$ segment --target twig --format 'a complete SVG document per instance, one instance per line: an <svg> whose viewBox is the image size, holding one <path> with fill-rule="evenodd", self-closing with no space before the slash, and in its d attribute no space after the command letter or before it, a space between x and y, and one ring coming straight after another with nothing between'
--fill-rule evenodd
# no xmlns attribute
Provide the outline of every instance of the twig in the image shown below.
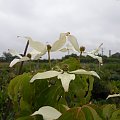
<svg viewBox="0 0 120 120"><path fill-rule="evenodd" d="M51 62L50 55L50 51L48 51L48 57L50 69L51 69Z"/></svg>
<svg viewBox="0 0 120 120"><path fill-rule="evenodd" d="M29 43L29 40L28 40L26 45L25 48L23 56L25 56L26 55ZM20 65L19 71L18 74L20 75L22 73L22 69L24 61L22 61Z"/></svg>

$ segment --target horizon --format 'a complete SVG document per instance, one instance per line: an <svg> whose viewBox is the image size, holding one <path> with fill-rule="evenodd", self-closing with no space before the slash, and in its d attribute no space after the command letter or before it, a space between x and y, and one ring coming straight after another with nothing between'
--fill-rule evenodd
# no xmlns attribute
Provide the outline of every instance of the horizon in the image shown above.
<svg viewBox="0 0 120 120"><path fill-rule="evenodd" d="M69 32L76 37L80 46L86 46L87 50L88 51L89 51L95 48L100 44L103 43L104 54L108 55L110 49L112 53L119 52L120 52L120 33L119 35L120 27L120 0L88 0L90 1L84 0L70 0L72 1L66 0L51 0L53 1L45 0L36 0L32 1L26 0L22 0L18 1L14 0L0 0L0 37L1 35L0 44L1 42L0 51L1 55L3 51L7 51L9 49L14 49L19 52L21 53L24 49L26 42L25 44L26 41L17 38L17 36L30 36L34 40L42 42L45 44L46 42L51 43L52 43L59 38L59 34L63 32Z"/></svg>

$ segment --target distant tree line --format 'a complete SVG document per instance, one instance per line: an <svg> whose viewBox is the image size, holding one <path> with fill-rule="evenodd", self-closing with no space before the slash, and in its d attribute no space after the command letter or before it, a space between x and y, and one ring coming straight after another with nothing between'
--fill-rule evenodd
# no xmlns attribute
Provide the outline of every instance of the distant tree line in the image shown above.
<svg viewBox="0 0 120 120"><path fill-rule="evenodd" d="M120 53L116 53L114 54L109 57L108 57L104 55L105 56L98 55L101 56L103 59L103 63L115 63L113 62L118 63L120 63ZM89 56L81 56L80 61L82 63L90 63L95 62L93 63L98 63L98 61L97 60L92 58ZM80 59L78 58L80 57L75 54L70 54L72 55L67 55L62 58L64 61L64 59L68 59L70 57L74 57L78 59Z"/></svg>
<svg viewBox="0 0 120 120"><path fill-rule="evenodd" d="M0 58L0 62L10 62L14 57L8 52L3 52L3 54Z"/></svg>
<svg viewBox="0 0 120 120"><path fill-rule="evenodd" d="M114 54L109 57L105 56L106 55L102 56L104 64L105 63L111 63L109 62L115 63L113 62L117 63L120 63L120 53L118 52ZM8 52L3 52L2 58L1 56L0 58L0 62L8 62L12 61L15 57L14 57ZM89 56L81 56L80 61L82 63L90 63L95 62L93 63L98 63L98 61L97 60L92 58ZM62 60L68 59L69 57L73 57L77 59L79 59L79 56L76 54L73 54L69 55L65 55L63 58L62 56ZM39 61L46 62L47 62L47 59L44 59L42 60ZM56 59L52 59L51 61L56 61ZM99 56L101 56L100 54Z"/></svg>

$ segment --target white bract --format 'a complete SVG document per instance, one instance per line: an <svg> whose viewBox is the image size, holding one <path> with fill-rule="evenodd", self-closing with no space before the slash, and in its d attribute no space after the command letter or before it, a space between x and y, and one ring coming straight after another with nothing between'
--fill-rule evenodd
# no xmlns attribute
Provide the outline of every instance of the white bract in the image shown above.
<svg viewBox="0 0 120 120"><path fill-rule="evenodd" d="M87 53L95 55L98 55L99 50L100 52L101 46L104 44L102 43L98 46L99 47L89 52L87 52Z"/></svg>
<svg viewBox="0 0 120 120"><path fill-rule="evenodd" d="M68 44L67 43L66 47L65 47L59 50L62 52L68 52L69 55L69 51L72 50L74 51L74 49L72 45Z"/></svg>
<svg viewBox="0 0 120 120"><path fill-rule="evenodd" d="M98 60L101 65L103 65L102 57L98 56L98 53L100 49L103 44L104 43L100 44L101 45L97 48L89 52L83 52L85 53L89 56L93 58Z"/></svg>
<svg viewBox="0 0 120 120"><path fill-rule="evenodd" d="M30 81L31 83L38 79L40 80L41 79L45 79L54 77L58 76L56 77L61 80L62 85L65 91L67 92L69 88L69 85L70 81L75 79L75 74L81 74L92 75L98 77L100 79L99 75L94 71L88 71L81 69L80 69L73 71L69 72L63 71L60 72L52 70L40 73L38 73L32 77L32 79Z"/></svg>
<svg viewBox="0 0 120 120"><path fill-rule="evenodd" d="M8 49L8 51L12 56L16 56L20 58L22 57L19 53L12 49Z"/></svg>
<svg viewBox="0 0 120 120"><path fill-rule="evenodd" d="M77 69L79 70L72 71L69 73L78 74L91 75L95 76L100 79L99 75L94 71L87 71L83 69Z"/></svg>
<svg viewBox="0 0 120 120"><path fill-rule="evenodd" d="M32 60L36 60L40 58L41 54L34 50L29 53L31 56L31 58L27 56L23 56L19 54L19 53L14 50L10 49L8 49L9 53L13 56L17 56L18 58L13 59L10 64L9 67L13 67L16 63L24 61Z"/></svg>
<svg viewBox="0 0 120 120"><path fill-rule="evenodd" d="M97 56L98 53L100 49L103 44L103 42L99 47L89 52L83 52L85 53L89 56L93 58L98 60L101 65L103 64L102 59L102 57ZM73 46L76 51L80 53L81 53L79 44L78 44L77 40L74 36L69 34L68 37L68 39Z"/></svg>
<svg viewBox="0 0 120 120"><path fill-rule="evenodd" d="M120 97L120 93L119 94L107 95L109 96L105 99L108 99L112 97Z"/></svg>
<svg viewBox="0 0 120 120"><path fill-rule="evenodd" d="M70 81L75 79L75 75L73 74L69 74L66 72L60 74L56 77L59 79L61 79L61 82L63 87L66 92L68 91L69 87L69 85Z"/></svg>
<svg viewBox="0 0 120 120"><path fill-rule="evenodd" d="M48 106L43 106L45 107L41 107L38 111L36 111L30 116L38 115L42 115L44 120L53 120L57 119L62 115L59 111L52 107Z"/></svg>
<svg viewBox="0 0 120 120"><path fill-rule="evenodd" d="M29 45L33 48L38 51L43 55L47 52L54 52L58 50L65 44L66 40L65 33L61 33L59 38L60 39L56 41L51 45L47 44L49 45L44 44L41 42L36 41L32 40L33 39L29 37L25 37L28 41L29 39Z"/></svg>
<svg viewBox="0 0 120 120"><path fill-rule="evenodd" d="M43 54L40 52L34 49L30 52L28 53L33 56L30 57L32 57L31 60L36 60L40 59L40 58Z"/></svg>
<svg viewBox="0 0 120 120"><path fill-rule="evenodd" d="M98 60L101 65L103 65L102 57L89 53L87 53L87 55L93 58Z"/></svg>
<svg viewBox="0 0 120 120"><path fill-rule="evenodd" d="M72 45L76 51L78 51L80 54L80 48L78 43L76 37L70 34L67 35L68 40Z"/></svg>

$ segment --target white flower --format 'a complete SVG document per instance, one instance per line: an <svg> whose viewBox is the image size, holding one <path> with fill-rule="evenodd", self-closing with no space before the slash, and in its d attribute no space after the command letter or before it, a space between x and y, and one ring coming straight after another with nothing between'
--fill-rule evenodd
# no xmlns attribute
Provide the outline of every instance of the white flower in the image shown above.
<svg viewBox="0 0 120 120"><path fill-rule="evenodd" d="M55 71L53 70L41 73L36 73L38 74L34 75L30 81L31 83L38 79L45 79L55 77L57 76L58 79L61 79L61 82L63 87L66 92L68 91L70 81L75 79L75 74L81 74L92 75L98 77L100 79L99 75L95 72L93 71L88 71L81 69L79 69L74 71L68 72L64 71L66 72L62 71L61 72Z"/></svg>
<svg viewBox="0 0 120 120"><path fill-rule="evenodd" d="M36 60L40 59L40 58L43 54L40 52L34 49L30 52L28 53L32 55L31 58L32 56L31 60Z"/></svg>
<svg viewBox="0 0 120 120"><path fill-rule="evenodd" d="M37 79L45 79L55 77L62 73L62 72L55 71L53 70L49 70L51 71L41 72L43 73L38 73L32 77L33 78L29 81L32 82L33 82Z"/></svg>
<svg viewBox="0 0 120 120"><path fill-rule="evenodd" d="M32 60L36 60L40 58L41 54L34 50L29 53L31 56L31 58L27 56L22 56L14 50L10 49L8 49L9 53L13 56L17 56L18 58L13 59L10 64L9 67L13 67L16 63L24 61Z"/></svg>
<svg viewBox="0 0 120 120"><path fill-rule="evenodd" d="M63 87L66 92L68 91L69 87L69 85L70 81L75 79L75 75L73 74L69 74L66 72L62 73L64 74L59 74L57 78L62 80L61 81Z"/></svg>
<svg viewBox="0 0 120 120"><path fill-rule="evenodd" d="M80 53L80 48L78 43L76 37L70 34L67 35L68 41L70 41L70 42L74 48L74 49Z"/></svg>
<svg viewBox="0 0 120 120"><path fill-rule="evenodd" d="M68 44L67 44L65 48L60 49L59 51L64 52L68 52L69 55L69 51L72 50L74 51L74 49L72 45Z"/></svg>
<svg viewBox="0 0 120 120"><path fill-rule="evenodd" d="M98 77L100 79L99 75L94 71L87 71L83 69L79 69L74 71L68 72L70 73L77 74L81 74L92 75Z"/></svg>
<svg viewBox="0 0 120 120"><path fill-rule="evenodd" d="M102 57L98 56L98 53L100 49L103 44L104 43L100 44L101 45L97 48L89 52L83 52L85 53L89 56L93 58L98 60L101 65L103 65Z"/></svg>
<svg viewBox="0 0 120 120"><path fill-rule="evenodd" d="M100 49L103 44L104 43L100 44L101 45L97 48L89 52L82 52L85 53L89 56L93 58L98 60L101 65L103 64L102 57L97 56ZM72 35L69 34L68 37L68 39L75 49L77 51L80 53L81 53L79 45L76 38Z"/></svg>
<svg viewBox="0 0 120 120"><path fill-rule="evenodd" d="M38 115L42 115L44 120L53 120L57 119L62 115L59 111L52 107L48 106L43 106L45 107L41 107L38 111L36 111L30 116Z"/></svg>
<svg viewBox="0 0 120 120"><path fill-rule="evenodd" d="M25 37L28 41L29 39L29 45L36 50L40 52L42 53L40 54L44 55L46 52L51 51L49 52L54 52L58 50L65 44L66 40L65 33L61 33L59 39L60 40L55 41L51 46L49 45L44 44L40 42L32 40L32 38L30 37Z"/></svg>
<svg viewBox="0 0 120 120"><path fill-rule="evenodd" d="M98 46L99 47L95 49L87 53L90 53L88 54L98 55L99 50L100 50L102 45L104 44L102 43Z"/></svg>
<svg viewBox="0 0 120 120"><path fill-rule="evenodd" d="M102 57L89 53L87 53L87 55L93 58L98 60L101 65L103 65Z"/></svg>
<svg viewBox="0 0 120 120"><path fill-rule="evenodd" d="M120 93L118 94L108 95L108 97L106 99L113 97L120 97Z"/></svg>
<svg viewBox="0 0 120 120"><path fill-rule="evenodd" d="M19 53L12 49L8 49L8 51L12 56L16 56L20 58L22 57Z"/></svg>
<svg viewBox="0 0 120 120"><path fill-rule="evenodd" d="M23 57L19 59L16 58L12 60L9 66L9 67L13 67L16 63L24 61L26 61L31 60L27 57Z"/></svg>
<svg viewBox="0 0 120 120"><path fill-rule="evenodd" d="M93 58L98 60L101 65L103 64L102 57L98 56L97 57L98 52L103 44L103 42L99 47L89 52L82 52L85 53L89 56ZM76 38L73 36L68 36L69 38L69 40L74 47L77 52L78 50L79 54L81 52Z"/></svg>

